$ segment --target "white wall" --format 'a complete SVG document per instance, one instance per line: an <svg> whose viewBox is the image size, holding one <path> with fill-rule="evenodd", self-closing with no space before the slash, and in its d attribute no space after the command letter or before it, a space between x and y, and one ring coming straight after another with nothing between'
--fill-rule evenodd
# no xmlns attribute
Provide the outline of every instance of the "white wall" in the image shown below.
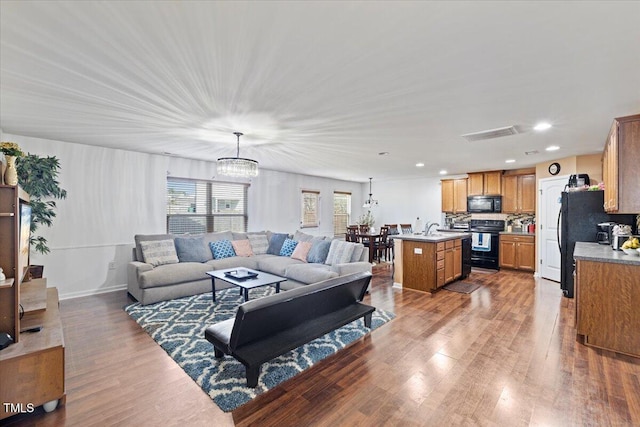
<svg viewBox="0 0 640 427"><path fill-rule="evenodd" d="M428 221L434 221L442 224L441 199L441 191L440 178L421 178L423 179L400 180L393 180L378 182L374 180L372 184L372 190L373 198L378 200L379 205L371 210L375 220L375 226L378 227L387 223L394 224L411 223L414 227L418 216L425 226ZM365 186L366 199L368 195L368 182Z"/></svg>
<svg viewBox="0 0 640 427"><path fill-rule="evenodd" d="M13 141L18 143L24 151L44 156L55 155L61 162L60 184L68 193L67 199L58 201L57 215L52 228L40 228L37 233L48 239L51 253L46 255L32 254L32 264L44 264L49 287L58 287L61 299L120 289L126 287L126 264L130 261L134 234L164 233L166 229L166 178L168 174L175 177L212 179L215 174L215 163L104 148L0 133L2 141ZM300 225L300 189L320 190L320 227L303 230L309 234L332 235L333 190L352 192L354 220L360 214L359 210L368 191L367 184L265 170L261 170L259 176L252 180L248 195L249 230L268 230L293 233ZM116 264L114 269L109 268L110 263Z"/></svg>

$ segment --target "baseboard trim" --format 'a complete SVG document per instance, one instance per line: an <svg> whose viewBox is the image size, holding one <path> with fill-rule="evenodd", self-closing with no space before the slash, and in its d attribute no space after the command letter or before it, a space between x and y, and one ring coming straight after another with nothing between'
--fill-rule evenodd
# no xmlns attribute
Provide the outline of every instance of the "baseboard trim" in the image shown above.
<svg viewBox="0 0 640 427"><path fill-rule="evenodd" d="M127 289L127 284L122 284L120 285L115 285L110 287L90 290L67 293L60 294L59 300L64 300L77 298L108 293L125 290Z"/></svg>

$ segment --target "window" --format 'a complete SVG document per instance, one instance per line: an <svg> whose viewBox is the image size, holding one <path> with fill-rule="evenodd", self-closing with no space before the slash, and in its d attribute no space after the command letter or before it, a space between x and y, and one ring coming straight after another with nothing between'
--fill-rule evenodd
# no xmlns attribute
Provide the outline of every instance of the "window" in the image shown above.
<svg viewBox="0 0 640 427"><path fill-rule="evenodd" d="M319 191L307 190L302 190L301 223L301 228L310 227L319 227Z"/></svg>
<svg viewBox="0 0 640 427"><path fill-rule="evenodd" d="M343 192L334 192L334 214L334 236L344 235L346 233L346 229L350 222L351 204L351 193Z"/></svg>
<svg viewBox="0 0 640 427"><path fill-rule="evenodd" d="M167 232L174 234L215 232L228 230L242 232L246 231L248 219L247 210L247 184L167 178Z"/></svg>

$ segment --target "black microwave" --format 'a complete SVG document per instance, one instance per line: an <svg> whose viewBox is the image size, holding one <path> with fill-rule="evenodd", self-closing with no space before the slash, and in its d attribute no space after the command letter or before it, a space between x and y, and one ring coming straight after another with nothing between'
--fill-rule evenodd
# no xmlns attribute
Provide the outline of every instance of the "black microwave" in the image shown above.
<svg viewBox="0 0 640 427"><path fill-rule="evenodd" d="M472 213L500 213L502 209L501 208L502 196L468 196L467 201L467 212Z"/></svg>

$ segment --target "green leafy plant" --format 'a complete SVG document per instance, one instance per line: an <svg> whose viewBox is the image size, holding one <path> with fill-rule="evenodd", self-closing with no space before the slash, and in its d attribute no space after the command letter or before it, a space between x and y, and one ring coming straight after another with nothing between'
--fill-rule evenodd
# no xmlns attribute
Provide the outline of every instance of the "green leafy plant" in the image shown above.
<svg viewBox="0 0 640 427"><path fill-rule="evenodd" d="M357 223L359 225L367 225L371 227L375 224L375 219L372 214L371 211L368 211L364 214L363 214L358 218Z"/></svg>
<svg viewBox="0 0 640 427"><path fill-rule="evenodd" d="M54 199L65 199L68 193L60 187L58 179L58 172L60 168L59 160L54 156L43 157L29 153L27 155L18 159L17 168L19 185L29 194L32 214L30 246L37 252L45 254L50 252L45 238L34 234L40 225L51 227L53 220L56 216L56 203Z"/></svg>

